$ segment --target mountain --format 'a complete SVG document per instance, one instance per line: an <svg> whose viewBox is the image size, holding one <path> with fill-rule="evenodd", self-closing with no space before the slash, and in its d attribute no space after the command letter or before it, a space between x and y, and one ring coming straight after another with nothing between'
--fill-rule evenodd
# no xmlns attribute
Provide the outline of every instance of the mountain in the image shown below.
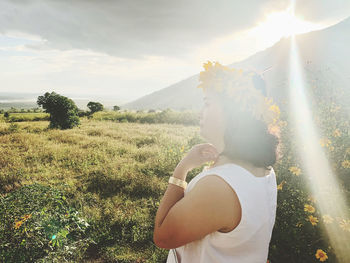
<svg viewBox="0 0 350 263"><path fill-rule="evenodd" d="M346 105L350 100L349 84L350 82L350 48L350 17L334 25L321 30L306 33L295 36L296 44L298 51L300 64L304 79L307 83L306 87L314 87L327 89L332 88L339 103ZM244 60L228 65L226 65L234 68L251 69L261 72L266 82L268 94L271 97L282 106L288 99L289 66L290 64L291 36L287 38L283 38L272 46L251 56ZM145 109L161 109L172 108L178 110L190 109L199 110L202 106L202 90L195 87L199 84L199 73L186 79L165 88L142 97L133 101L120 106L124 109L132 109L136 110ZM339 90L343 92L336 92Z"/></svg>

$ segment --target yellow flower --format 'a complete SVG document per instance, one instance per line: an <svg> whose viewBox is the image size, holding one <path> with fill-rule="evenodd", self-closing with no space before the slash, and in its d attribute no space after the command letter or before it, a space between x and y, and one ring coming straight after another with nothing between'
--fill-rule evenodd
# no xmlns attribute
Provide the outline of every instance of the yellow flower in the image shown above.
<svg viewBox="0 0 350 263"><path fill-rule="evenodd" d="M341 135L341 131L340 133L339 129L335 129L337 130L334 130L333 135L335 137L340 137Z"/></svg>
<svg viewBox="0 0 350 263"><path fill-rule="evenodd" d="M180 152L183 152L184 150L184 146L182 146L180 150Z"/></svg>
<svg viewBox="0 0 350 263"><path fill-rule="evenodd" d="M15 221L15 225L14 228L17 229L22 225L23 221Z"/></svg>
<svg viewBox="0 0 350 263"><path fill-rule="evenodd" d="M17 229L27 220L30 218L31 218L31 214L27 214L21 217L22 219L23 220L15 221L15 225L14 228Z"/></svg>
<svg viewBox="0 0 350 263"><path fill-rule="evenodd" d="M326 214L327 215L323 215L323 219L324 223L328 224L333 222L334 220L330 215Z"/></svg>
<svg viewBox="0 0 350 263"><path fill-rule="evenodd" d="M324 261L328 259L328 257L326 253L326 252L321 249L318 249L315 255L316 258L323 262Z"/></svg>
<svg viewBox="0 0 350 263"><path fill-rule="evenodd" d="M274 112L278 115L280 114L280 110L278 106L274 104L270 106L269 109L270 110Z"/></svg>
<svg viewBox="0 0 350 263"><path fill-rule="evenodd" d="M310 222L311 222L312 225L316 225L318 221L317 217L315 217L311 215L308 217Z"/></svg>
<svg viewBox="0 0 350 263"><path fill-rule="evenodd" d="M314 203L316 203L316 199L312 196L310 196L309 195L308 200Z"/></svg>
<svg viewBox="0 0 350 263"><path fill-rule="evenodd" d="M349 231L350 233L350 220L343 219L339 220L338 218L339 222L339 226L345 231Z"/></svg>
<svg viewBox="0 0 350 263"><path fill-rule="evenodd" d="M315 212L315 208L313 206L306 204L304 206L304 211L306 211L310 213L314 213Z"/></svg>
<svg viewBox="0 0 350 263"><path fill-rule="evenodd" d="M212 64L209 60L208 62L203 64L204 69L207 70L212 66Z"/></svg>
<svg viewBox="0 0 350 263"><path fill-rule="evenodd" d="M301 227L303 224L300 222L299 221L296 225L297 227Z"/></svg>
<svg viewBox="0 0 350 263"><path fill-rule="evenodd" d="M344 160L342 163L343 168L350 168L350 160Z"/></svg>
<svg viewBox="0 0 350 263"><path fill-rule="evenodd" d="M293 166L294 167L291 167L290 166L289 171L293 173L294 175L299 176L301 172L300 168Z"/></svg>
<svg viewBox="0 0 350 263"><path fill-rule="evenodd" d="M203 64L205 71L201 71L199 75L199 81L201 81L200 85L196 86L199 88L203 88L204 91L208 89L218 93L225 93L221 95L223 96L233 97L235 101L233 102L238 107L245 111L251 112L254 117L268 124L275 123L278 121L280 110L277 105L266 105L258 102L268 100L269 104L270 104L270 99L265 97L260 90L257 90L254 86L252 76L256 74L253 70L244 71L243 69L236 69L221 65L219 62L209 62ZM272 97L271 102L272 104Z"/></svg>
<svg viewBox="0 0 350 263"><path fill-rule="evenodd" d="M331 141L327 138L321 138L320 141L319 140L321 146L323 147L327 146L325 147L329 147L331 143Z"/></svg>
<svg viewBox="0 0 350 263"><path fill-rule="evenodd" d="M25 221L30 218L31 218L31 214L27 214L27 215L22 216L23 220Z"/></svg>
<svg viewBox="0 0 350 263"><path fill-rule="evenodd" d="M278 190L282 190L282 188L285 183L284 179L277 187Z"/></svg>

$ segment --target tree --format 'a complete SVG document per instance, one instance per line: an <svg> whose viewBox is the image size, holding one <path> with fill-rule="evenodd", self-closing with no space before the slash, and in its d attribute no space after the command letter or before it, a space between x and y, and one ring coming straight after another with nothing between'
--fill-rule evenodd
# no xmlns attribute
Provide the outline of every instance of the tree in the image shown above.
<svg viewBox="0 0 350 263"><path fill-rule="evenodd" d="M6 118L9 118L9 112L7 110L4 114L5 119Z"/></svg>
<svg viewBox="0 0 350 263"><path fill-rule="evenodd" d="M94 102L90 101L87 105L87 106L90 110L92 115L94 112L103 111L103 109L104 109L102 104L98 102Z"/></svg>
<svg viewBox="0 0 350 263"><path fill-rule="evenodd" d="M80 120L78 115L78 109L73 100L70 99L64 96L62 96L54 92L46 92L43 96L39 96L37 100L37 104L45 109L45 112L50 114L50 123L49 127L52 128L68 129L80 125Z"/></svg>
<svg viewBox="0 0 350 263"><path fill-rule="evenodd" d="M78 112L78 116L81 117L89 116L90 114L90 112L88 111L82 110L84 109L79 109Z"/></svg>
<svg viewBox="0 0 350 263"><path fill-rule="evenodd" d="M114 106L113 107L113 111L119 111L120 109L120 107L116 105Z"/></svg>
<svg viewBox="0 0 350 263"><path fill-rule="evenodd" d="M11 113L16 113L18 111L15 107L11 107L8 111L9 113L13 112Z"/></svg>

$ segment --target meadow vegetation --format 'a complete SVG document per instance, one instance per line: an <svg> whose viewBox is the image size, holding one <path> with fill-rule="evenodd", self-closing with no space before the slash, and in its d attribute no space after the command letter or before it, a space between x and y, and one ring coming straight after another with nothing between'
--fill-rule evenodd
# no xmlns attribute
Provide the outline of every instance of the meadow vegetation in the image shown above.
<svg viewBox="0 0 350 263"><path fill-rule="evenodd" d="M6 222L0 234L0 261L27 262L31 260L43 258L43 251L47 250L46 259L53 257L84 262L98 259L105 262L161 262L165 257L167 251L156 247L152 239L154 218L161 196L165 192L168 178L186 150L202 141L197 135L199 127L168 124L156 124L119 123L91 120L84 118L81 126L68 130L48 129L48 121L8 123L0 123L0 152L0 191L6 208L0 210L0 214ZM74 228L64 220L66 214L71 215L70 210L77 212L75 221L85 220L89 226L79 232L80 239L73 238L70 233ZM51 219L42 220L40 215L42 208L46 208L46 218L57 218L54 228L39 228ZM49 191L61 191L50 201L45 194ZM16 228L22 217L32 215ZM191 171L189 178L199 172L201 168ZM35 198L29 198L25 192L34 192ZM51 241L54 234L59 242L58 244ZM27 201L17 203L15 196ZM41 185L33 190L29 188L33 184ZM11 254L7 253L9 247L13 248ZM77 253L71 247L80 248ZM46 186L56 190L41 188ZM79 241L85 244L74 245ZM26 258L14 258L19 255ZM58 235L62 230L64 235Z"/></svg>
<svg viewBox="0 0 350 263"><path fill-rule="evenodd" d="M49 123L45 118L40 121L9 121L5 118L0 118L0 220L5 223L0 225L0 261L9 262L164 262L169 251L155 246L152 239L154 219L161 198L167 188L168 180L177 164L193 145L204 142L199 135L198 119L196 113L184 115L167 110L162 112L137 113L119 112L96 112L89 117L81 118L81 125L68 130L48 129ZM306 172L301 158L297 153L294 130L291 126L286 115L282 111L282 117L285 121L281 131L283 157L273 166L277 176L278 198L276 221L270 245L269 262L338 262L325 231L325 227L330 224L339 230L345 242L350 239L350 218L340 218L330 214L321 214L310 191L312 182ZM341 106L321 100L316 100L313 109L315 125L321 137L319 142L326 154L341 188L333 193L342 195L350 203L350 139L348 114ZM188 182L202 170L203 166L191 171L187 178Z"/></svg>

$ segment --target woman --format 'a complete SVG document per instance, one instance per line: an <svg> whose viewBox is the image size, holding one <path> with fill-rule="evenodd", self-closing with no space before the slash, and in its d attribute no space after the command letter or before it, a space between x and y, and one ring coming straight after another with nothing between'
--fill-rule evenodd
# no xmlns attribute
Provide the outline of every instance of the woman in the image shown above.
<svg viewBox="0 0 350 263"><path fill-rule="evenodd" d="M277 161L278 131L278 107L265 97L266 93L263 79L251 71L244 72L209 62L204 65L205 71L200 74L201 86L204 91L204 106L201 113L200 132L208 143L195 145L178 164L169 180L170 183L161 201L156 215L153 240L158 247L170 249L166 263L178 262L187 263L220 263L224 262L257 263L267 262L269 244L275 220L277 196L277 188L275 175L272 165ZM213 160L213 165L205 169L191 180L187 187L186 176L189 171Z"/></svg>

